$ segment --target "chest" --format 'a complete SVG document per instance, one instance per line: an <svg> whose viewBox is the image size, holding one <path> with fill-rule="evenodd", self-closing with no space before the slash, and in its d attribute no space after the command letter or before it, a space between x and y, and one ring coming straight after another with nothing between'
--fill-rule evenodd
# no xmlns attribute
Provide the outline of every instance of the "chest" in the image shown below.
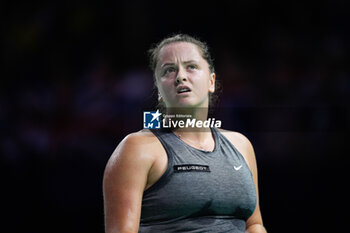
<svg viewBox="0 0 350 233"><path fill-rule="evenodd" d="M165 214L174 218L182 216L212 216L216 215L225 216L236 216L240 218L244 218L248 216L253 212L256 202L256 198L255 189L250 171L243 159L234 159L227 156L215 157L181 156L172 156L169 162L166 166L166 173L161 175L161 184L155 192L145 196L143 212L150 211L164 212L159 215ZM154 210L151 206L157 207ZM148 199L153 201L148 203Z"/></svg>

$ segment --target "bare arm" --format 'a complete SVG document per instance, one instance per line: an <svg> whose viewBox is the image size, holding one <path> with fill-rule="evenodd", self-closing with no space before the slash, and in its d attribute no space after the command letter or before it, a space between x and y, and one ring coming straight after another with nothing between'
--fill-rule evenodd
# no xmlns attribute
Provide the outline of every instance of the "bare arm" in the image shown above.
<svg viewBox="0 0 350 233"><path fill-rule="evenodd" d="M226 131L225 134L229 139L237 148L246 160L249 167L252 173L257 195L257 203L254 212L250 218L246 222L246 233L267 233L266 229L264 228L261 214L259 204L258 178L257 166L256 161L255 155L253 147L248 139L243 135L236 132L230 132Z"/></svg>
<svg viewBox="0 0 350 233"><path fill-rule="evenodd" d="M248 162L249 165L253 175L253 180L255 185L257 196L257 203L256 208L254 212L250 218L246 221L246 232L249 233L267 233L266 229L264 228L261 214L259 204L259 199L258 182L258 178L257 165L254 151L253 147L248 139L243 136L245 138L246 142L246 154Z"/></svg>
<svg viewBox="0 0 350 233"><path fill-rule="evenodd" d="M113 153L107 164L104 175L103 182L104 203L105 217L105 229L106 233L137 233L139 227L143 192L146 186L147 182L148 173L153 163L153 158L147 151L145 144L143 143L145 139L136 133L128 136L121 142Z"/></svg>
<svg viewBox="0 0 350 233"><path fill-rule="evenodd" d="M267 233L266 229L262 226L264 225L258 224L253 224L255 225L251 225L246 231L246 233Z"/></svg>

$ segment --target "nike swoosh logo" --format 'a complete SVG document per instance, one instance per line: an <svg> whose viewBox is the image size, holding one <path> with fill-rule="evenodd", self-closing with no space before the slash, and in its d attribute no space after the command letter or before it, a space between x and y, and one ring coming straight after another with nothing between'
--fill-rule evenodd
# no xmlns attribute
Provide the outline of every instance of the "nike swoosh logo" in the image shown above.
<svg viewBox="0 0 350 233"><path fill-rule="evenodd" d="M234 169L237 171L241 169L242 167L242 165L238 166L239 167L234 166Z"/></svg>

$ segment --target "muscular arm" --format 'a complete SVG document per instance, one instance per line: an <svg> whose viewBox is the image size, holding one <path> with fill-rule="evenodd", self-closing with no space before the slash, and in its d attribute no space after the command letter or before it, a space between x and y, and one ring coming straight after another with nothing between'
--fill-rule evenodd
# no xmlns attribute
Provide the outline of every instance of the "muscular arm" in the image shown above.
<svg viewBox="0 0 350 233"><path fill-rule="evenodd" d="M105 218L105 227L106 233L137 233L139 227L143 192L146 186L147 182L148 173L153 163L152 157L147 151L147 144L142 136L136 133L128 136L123 140L113 153L107 164L104 175L103 184Z"/></svg>

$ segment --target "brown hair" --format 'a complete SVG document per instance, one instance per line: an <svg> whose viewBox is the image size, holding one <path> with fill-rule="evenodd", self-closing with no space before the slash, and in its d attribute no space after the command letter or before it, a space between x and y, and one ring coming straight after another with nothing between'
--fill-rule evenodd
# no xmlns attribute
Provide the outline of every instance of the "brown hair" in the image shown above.
<svg viewBox="0 0 350 233"><path fill-rule="evenodd" d="M176 34L176 35L169 37L168 37L164 39L149 50L150 58L150 67L154 73L155 71L158 60L158 56L161 49L167 45L177 42L186 42L194 44L198 47L200 51L203 58L204 59L208 62L210 72L213 73L215 72L213 62L213 60L209 52L209 48L207 44L194 37L184 34Z"/></svg>

